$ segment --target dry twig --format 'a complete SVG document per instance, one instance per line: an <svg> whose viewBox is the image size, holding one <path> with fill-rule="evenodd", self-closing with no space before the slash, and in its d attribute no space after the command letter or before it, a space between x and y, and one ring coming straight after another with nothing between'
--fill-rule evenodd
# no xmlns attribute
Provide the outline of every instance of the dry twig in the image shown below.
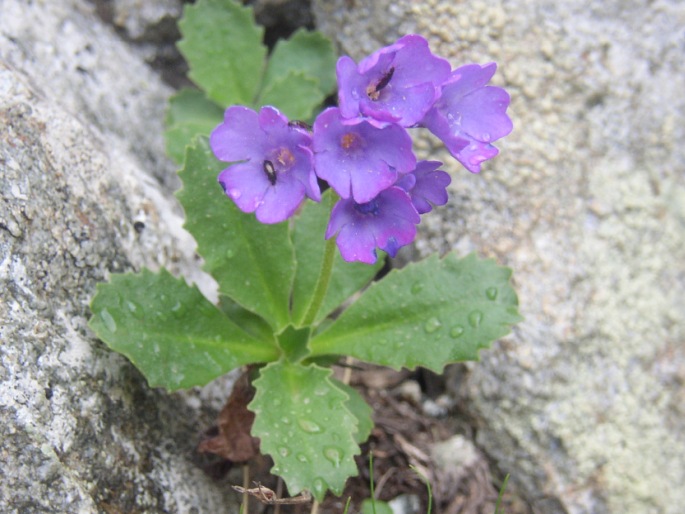
<svg viewBox="0 0 685 514"><path fill-rule="evenodd" d="M312 499L311 495L308 491L304 491L298 496L287 498L278 498L278 495L272 490L258 483L257 483L255 488L246 489L240 486L233 485L232 488L240 494L247 494L254 497L264 504L271 505L285 505L302 504L310 502Z"/></svg>

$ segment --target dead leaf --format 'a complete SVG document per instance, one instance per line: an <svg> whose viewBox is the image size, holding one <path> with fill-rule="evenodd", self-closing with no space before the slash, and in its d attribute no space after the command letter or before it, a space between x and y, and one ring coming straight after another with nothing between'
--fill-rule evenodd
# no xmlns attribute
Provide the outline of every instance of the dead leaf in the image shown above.
<svg viewBox="0 0 685 514"><path fill-rule="evenodd" d="M198 452L215 454L234 463L241 463L247 461L259 453L259 439L251 436L251 430L255 415L246 408L254 395L254 389L249 382L249 371L247 369L235 383L229 399L220 413L217 420L218 430L218 435L204 440L198 446Z"/></svg>

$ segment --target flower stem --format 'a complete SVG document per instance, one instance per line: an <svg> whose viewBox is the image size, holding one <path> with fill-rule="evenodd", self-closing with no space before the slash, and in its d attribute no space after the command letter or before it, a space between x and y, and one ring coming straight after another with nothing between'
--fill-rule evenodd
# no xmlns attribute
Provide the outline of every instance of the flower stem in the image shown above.
<svg viewBox="0 0 685 514"><path fill-rule="evenodd" d="M308 326L312 325L323 303L328 289L333 267L336 248L335 241L335 237L331 237L330 239L326 240L322 265L321 269L312 300L306 313L303 319L303 325ZM337 199L337 194L329 194L331 210Z"/></svg>

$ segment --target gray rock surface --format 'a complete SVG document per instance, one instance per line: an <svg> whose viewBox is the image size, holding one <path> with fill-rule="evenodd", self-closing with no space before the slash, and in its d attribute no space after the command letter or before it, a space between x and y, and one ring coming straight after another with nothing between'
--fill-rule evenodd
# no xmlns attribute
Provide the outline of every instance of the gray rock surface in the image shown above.
<svg viewBox="0 0 685 514"><path fill-rule="evenodd" d="M130 0L93 0L97 14L105 21L112 24L126 39L137 42L162 42L170 33L179 34L175 24L182 11L183 0L156 0L152 1Z"/></svg>
<svg viewBox="0 0 685 514"><path fill-rule="evenodd" d="M685 3L677 1L639 2L581 2L561 0L473 2L390 0L315 0L316 24L338 42L342 52L359 58L409 32L426 35L436 53L449 58L452 64L499 62L495 82L510 91L515 132L498 145L502 153L476 177L453 163L435 140L425 136L419 147L444 161L453 178L450 204L423 220L416 256L453 249L463 253L476 250L512 267L525 321L493 350L484 352L480 363L450 370L454 392L465 397L471 414L479 420L478 443L524 493L536 513L678 513L685 502L685 328L685 134Z"/></svg>
<svg viewBox="0 0 685 514"><path fill-rule="evenodd" d="M185 76L187 65L174 44L181 36L176 22L182 12L183 0L90 0L98 17L108 25L112 26L121 37L130 44L129 48L141 57L148 64L158 71L166 82L177 88L190 85L190 81Z"/></svg>
<svg viewBox="0 0 685 514"><path fill-rule="evenodd" d="M213 482L194 461L201 430L213 421L208 407L215 408L230 384L220 381L203 390L170 395L148 388L136 370L124 359L106 349L87 328L88 304L96 283L112 272L164 265L194 281L211 296L213 285L199 270L191 237L181 229L181 212L171 193L178 183L173 166L164 157L161 132L163 109L169 90L94 13L91 5L83 1L36 2L1 0L0 11L0 353L0 511L9 513L60 512L88 513L103 512L237 512L236 498L226 482Z"/></svg>

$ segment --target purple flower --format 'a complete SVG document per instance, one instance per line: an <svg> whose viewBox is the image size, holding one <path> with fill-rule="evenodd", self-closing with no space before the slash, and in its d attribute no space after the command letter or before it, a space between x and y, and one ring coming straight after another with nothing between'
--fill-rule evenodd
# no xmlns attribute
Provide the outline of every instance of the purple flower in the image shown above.
<svg viewBox="0 0 685 514"><path fill-rule="evenodd" d="M368 202L360 204L351 199L342 199L333 208L325 236L327 240L337 233L336 243L344 260L349 262L356 261L372 264L377 260L376 248L383 250L393 258L401 247L411 243L416 236L416 225L421 219L413 205L409 196L405 191L397 187L390 187Z"/></svg>
<svg viewBox="0 0 685 514"><path fill-rule="evenodd" d="M231 165L220 173L218 179L227 194L243 212L255 212L258 220L263 223L277 223L291 217L306 196L320 202L320 191L312 164L311 137L305 130L289 125L288 119L273 107L265 106L258 113L246 107L232 106L225 111L224 121L210 135L210 145L217 159L228 162L242 161Z"/></svg>
<svg viewBox="0 0 685 514"><path fill-rule="evenodd" d="M385 47L362 60L358 66L349 56L344 56L339 59L336 68L339 87L339 104L342 116L346 118L365 116L381 122L393 122L405 127L410 127L419 122L439 96L439 88L450 76L450 64L445 60L432 55L426 39L417 35L407 35L398 40L395 44Z"/></svg>
<svg viewBox="0 0 685 514"><path fill-rule="evenodd" d="M412 151L412 141L406 130L398 125L392 124L379 128L364 120L342 120L338 108L329 108L318 116L313 125L313 145L316 174L330 185L343 199L352 198L358 203L369 202L381 192L394 184L399 173L409 172L415 167L416 159Z"/></svg>
<svg viewBox="0 0 685 514"><path fill-rule="evenodd" d="M419 214L423 214L431 211L433 206L439 206L447 203L448 197L446 189L451 181L449 174L441 170L437 170L443 163L436 161L421 161L417 165L415 170L401 177L395 185L401 188L408 193L414 206Z"/></svg>
<svg viewBox="0 0 685 514"><path fill-rule="evenodd" d="M469 64L455 70L448 81L443 85L440 98L420 123L443 141L449 152L471 172L478 173L482 162L496 156L499 151L490 143L511 133L513 125L506 112L510 99L506 91L502 88L486 85L497 70L495 62L485 65Z"/></svg>

